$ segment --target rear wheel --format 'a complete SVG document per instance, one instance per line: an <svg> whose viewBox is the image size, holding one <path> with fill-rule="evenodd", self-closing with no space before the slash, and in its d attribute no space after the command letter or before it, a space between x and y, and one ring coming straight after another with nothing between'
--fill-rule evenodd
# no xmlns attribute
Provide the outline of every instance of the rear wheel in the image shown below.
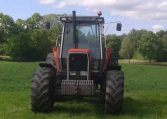
<svg viewBox="0 0 167 119"><path fill-rule="evenodd" d="M35 73L33 77L31 91L31 101L32 111L35 112L48 112L52 110L53 108L54 99L53 96L53 83L52 83L54 79L53 79L55 76L55 70L53 68L47 67L42 67L38 69Z"/></svg>
<svg viewBox="0 0 167 119"><path fill-rule="evenodd" d="M124 88L124 75L122 71L112 70L111 71L107 71L106 78L106 89L105 104L105 111L108 113L114 114L118 114L122 112L123 104Z"/></svg>

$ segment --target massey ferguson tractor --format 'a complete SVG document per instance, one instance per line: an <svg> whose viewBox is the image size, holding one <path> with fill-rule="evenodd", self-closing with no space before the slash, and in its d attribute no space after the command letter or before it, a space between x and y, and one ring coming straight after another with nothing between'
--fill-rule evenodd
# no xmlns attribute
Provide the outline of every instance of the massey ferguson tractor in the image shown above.
<svg viewBox="0 0 167 119"><path fill-rule="evenodd" d="M73 15L69 16L64 16L60 17L60 21L63 25L61 37L61 40L58 41L53 49L53 52L48 54L45 63L40 63L39 68L33 75L31 91L31 106L33 112L50 112L53 108L54 102L60 97L72 96L76 97L91 97L95 96L103 98L105 112L111 114L117 114L121 113L123 107L124 87L124 75L118 63L118 58L115 58L112 54L113 51L109 48L106 48L106 42L104 34L104 19L99 12L99 16L77 16L74 10ZM117 30L120 31L121 29L121 23L117 23Z"/></svg>

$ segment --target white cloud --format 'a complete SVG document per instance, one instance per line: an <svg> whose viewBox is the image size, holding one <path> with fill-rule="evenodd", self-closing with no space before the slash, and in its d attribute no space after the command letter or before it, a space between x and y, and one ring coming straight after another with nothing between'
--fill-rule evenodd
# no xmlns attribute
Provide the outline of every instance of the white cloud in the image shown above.
<svg viewBox="0 0 167 119"><path fill-rule="evenodd" d="M52 4L56 1L54 0L39 0L40 4L44 4L47 5Z"/></svg>
<svg viewBox="0 0 167 119"><path fill-rule="evenodd" d="M98 9L98 10L101 9L101 10L106 9L110 11L111 11L112 14L117 15L126 16L132 18L147 20L154 20L163 21L167 21L167 0L39 0L41 4L53 4L51 5L56 6L57 9L61 9L67 7L74 7L78 6L83 7L86 9L89 9L93 11L93 10Z"/></svg>
<svg viewBox="0 0 167 119"><path fill-rule="evenodd" d="M66 6L66 2L64 1L62 1L55 7L60 9L65 7Z"/></svg>
<svg viewBox="0 0 167 119"><path fill-rule="evenodd" d="M154 25L152 26L153 32L157 33L155 32L157 32L161 30L165 30L165 27L161 25Z"/></svg>
<svg viewBox="0 0 167 119"><path fill-rule="evenodd" d="M157 6L162 9L167 9L167 1L164 1Z"/></svg>

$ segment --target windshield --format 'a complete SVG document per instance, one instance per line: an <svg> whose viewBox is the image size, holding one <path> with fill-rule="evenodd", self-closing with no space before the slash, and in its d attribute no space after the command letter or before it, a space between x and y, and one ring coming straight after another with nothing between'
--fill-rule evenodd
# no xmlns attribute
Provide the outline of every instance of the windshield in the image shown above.
<svg viewBox="0 0 167 119"><path fill-rule="evenodd" d="M91 56L97 59L100 59L100 44L99 33L98 24L86 23L79 23L81 24L77 24L76 29L77 47L80 48L85 48L91 50ZM73 24L71 23L66 23L65 26L65 32L63 46L63 52L62 57L65 58L67 57L68 50L71 48L73 48L74 44L73 37Z"/></svg>

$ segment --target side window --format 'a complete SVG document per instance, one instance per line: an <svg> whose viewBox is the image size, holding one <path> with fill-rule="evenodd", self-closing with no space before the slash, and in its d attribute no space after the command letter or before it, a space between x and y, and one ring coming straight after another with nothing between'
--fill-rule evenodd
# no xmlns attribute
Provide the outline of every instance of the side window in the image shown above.
<svg viewBox="0 0 167 119"><path fill-rule="evenodd" d="M65 24L64 38L63 43L62 57L62 58L66 58L67 56L68 50L73 47L73 27L72 23L69 23Z"/></svg>

